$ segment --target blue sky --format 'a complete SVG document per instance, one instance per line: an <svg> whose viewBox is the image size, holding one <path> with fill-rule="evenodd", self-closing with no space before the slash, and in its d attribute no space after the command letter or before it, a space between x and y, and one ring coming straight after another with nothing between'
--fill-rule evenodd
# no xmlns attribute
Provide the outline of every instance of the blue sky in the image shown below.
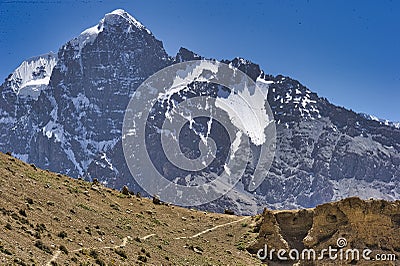
<svg viewBox="0 0 400 266"><path fill-rule="evenodd" d="M336 104L360 112L364 112L395 121L400 121L400 15L400 1L319 1L315 0L279 1L211 1L206 0L192 1L135 1L95 1L91 0L77 1L40 0L36 1L14 1L0 0L0 78L3 79L25 59L51 51L57 51L60 46L90 26L97 24L104 14L118 8L123 8L149 28L158 39L162 40L168 53L174 56L181 45L206 57L221 59L231 59L238 56L243 57L261 65L262 69L268 73L288 75L298 80L312 90Z"/></svg>

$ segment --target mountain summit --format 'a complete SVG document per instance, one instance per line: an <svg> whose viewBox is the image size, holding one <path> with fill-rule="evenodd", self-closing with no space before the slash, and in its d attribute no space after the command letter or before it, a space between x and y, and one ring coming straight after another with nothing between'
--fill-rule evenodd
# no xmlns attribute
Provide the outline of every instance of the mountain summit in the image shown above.
<svg viewBox="0 0 400 266"><path fill-rule="evenodd" d="M117 28L122 29L124 28L123 24L127 22L127 24L125 25L133 26L138 29L147 31L150 35L150 31L137 20L123 9L116 9L110 13L106 14L104 18L101 22L107 27L108 26L112 26ZM128 27L129 30L133 30L132 27Z"/></svg>
<svg viewBox="0 0 400 266"><path fill-rule="evenodd" d="M31 97L35 99L39 96L41 89L48 85L52 71L57 61L57 55L51 52L50 53L30 58L22 63L15 71L6 78L6 82L13 93L22 97Z"/></svg>
<svg viewBox="0 0 400 266"><path fill-rule="evenodd" d="M117 9L112 12L105 15L103 19L96 25L83 31L79 36L75 38L71 41L74 45L78 46L80 51L87 43L92 44L95 38L103 31L122 31L126 33L138 31L144 31L151 35L151 32L146 28L138 21L133 17L125 11L121 9Z"/></svg>
<svg viewBox="0 0 400 266"><path fill-rule="evenodd" d="M143 25L123 10L118 9L104 16L97 25L84 31L80 35L64 44L55 55L42 59L25 61L22 65L29 66L27 71L18 68L0 87L0 151L10 151L17 157L45 169L91 180L95 178L111 187L119 188L126 184L132 191L142 191L130 174L122 152L121 133L124 113L130 98L141 83L157 71L174 63L198 59L202 56L182 47L175 58L167 54L161 41L156 39ZM238 187L222 198L201 208L222 211L227 207L239 213L253 213L261 211L263 207L281 208L313 207L318 204L350 196L371 197L390 199L400 199L400 142L400 129L382 122L369 119L365 116L334 105L297 81L281 75L273 76L262 71L258 65L241 58L237 58L223 62L243 71L262 87L274 114L277 127L277 151L272 167L261 186L255 191L247 192L248 180L244 175ZM170 166L157 148L152 151L160 170L175 178L182 173ZM28 85L31 92L37 92L29 97L20 92ZM228 145L222 137L215 136L221 146ZM181 144L193 152L192 141ZM202 177L207 179L220 168L216 168ZM157 131L148 137L157 140ZM177 178L177 182L186 182L184 178Z"/></svg>

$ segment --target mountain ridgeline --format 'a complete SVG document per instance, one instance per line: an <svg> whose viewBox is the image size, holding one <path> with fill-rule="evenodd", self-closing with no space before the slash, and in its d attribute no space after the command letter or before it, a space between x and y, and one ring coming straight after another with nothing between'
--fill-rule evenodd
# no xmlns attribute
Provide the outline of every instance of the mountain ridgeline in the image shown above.
<svg viewBox="0 0 400 266"><path fill-rule="evenodd" d="M126 184L131 191L143 191L130 174L123 155L121 139L124 113L130 98L141 83L157 71L175 63L203 58L183 47L175 56L168 55L159 40L143 25L123 10L117 10L108 14L95 26L86 30L60 48L57 55L51 54L37 57L26 61L13 73L8 76L0 88L0 151L11 151L14 156L45 169L75 177L83 177L89 180L96 178L108 186L119 189ZM223 197L201 208L220 212L227 208L242 214L253 214L261 211L265 206L275 209L309 207L351 196L383 198L389 200L400 199L400 132L398 125L385 123L334 105L290 77L268 75L257 65L240 57L223 62L238 68L255 80L268 84L268 100L276 120L277 142L275 158L267 176L255 193L246 191L246 178L242 179L236 188Z"/></svg>

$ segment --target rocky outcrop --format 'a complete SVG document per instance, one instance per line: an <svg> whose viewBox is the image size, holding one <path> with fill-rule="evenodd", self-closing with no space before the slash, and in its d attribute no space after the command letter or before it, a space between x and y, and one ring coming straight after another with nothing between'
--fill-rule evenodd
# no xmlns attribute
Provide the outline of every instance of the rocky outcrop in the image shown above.
<svg viewBox="0 0 400 266"><path fill-rule="evenodd" d="M248 247L248 251L255 254L267 245L267 250L285 249L288 253L291 249L295 249L301 253L304 249L311 249L316 251L317 257L321 254L322 250L331 247L338 250L342 249L345 255L343 259L337 258L335 263L326 253L319 263L346 264L369 265L397 265L395 261L378 262L373 260L377 254L395 255L398 261L400 257L400 201L393 202L381 200L364 200L354 197L335 202L320 205L313 209L306 209L295 211L272 211L265 208L262 218L257 242ZM354 259L350 253L346 260L346 251L357 249L360 253L360 259ZM280 261L275 251L271 261L265 261L272 265ZM363 250L372 250L368 257L372 259L368 262L362 255ZM303 260L294 260L290 264L299 263L298 265L308 265L309 260ZM313 265L319 265L316 258Z"/></svg>

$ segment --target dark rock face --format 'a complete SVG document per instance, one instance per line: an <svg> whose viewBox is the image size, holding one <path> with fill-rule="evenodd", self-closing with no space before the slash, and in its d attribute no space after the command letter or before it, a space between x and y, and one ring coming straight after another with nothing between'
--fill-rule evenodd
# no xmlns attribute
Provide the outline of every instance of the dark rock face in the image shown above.
<svg viewBox="0 0 400 266"><path fill-rule="evenodd" d="M44 91L47 87L45 83L50 79L51 71L56 63L58 57L54 54L50 53L49 54L36 57L27 60L11 74L6 78L4 83L0 87L0 150L4 151L8 150L17 155L27 161L30 150L30 143L33 137L34 132L38 130L38 125L41 121L43 116L47 116L47 107L40 104L36 105L40 93Z"/></svg>
<svg viewBox="0 0 400 266"><path fill-rule="evenodd" d="M132 19L127 13L107 14L96 28L97 32L83 33L78 37L68 42L59 50L58 61L51 74L50 84L42 92L37 100L28 102L24 111L29 113L28 123L34 120L35 124L19 134L9 136L8 140L1 143L6 146L3 150L12 149L15 154L29 154L28 161L34 162L39 166L53 171L62 172L77 177L85 174L93 158L106 156L102 153L114 147L120 137L124 112L130 97L138 86L150 75L169 64L171 60L163 48L162 44L145 28ZM17 98L9 104L1 105L10 108L21 108ZM22 148L16 150L13 143L21 143ZM7 89L7 84L3 84L3 94ZM25 120L18 123L25 126Z"/></svg>
<svg viewBox="0 0 400 266"><path fill-rule="evenodd" d="M112 187L121 188L126 184L132 192L142 191L131 176L123 156L121 138L123 116L131 95L144 80L159 70L174 63L203 58L182 47L174 58L166 53L161 43L145 27L124 11L118 10L104 16L98 25L87 30L61 47L55 60L57 64L51 67L42 60L31 69L32 79L42 79L47 76L51 78L49 83L40 87L40 93L34 97L23 97L17 91L18 80L10 76L0 87L0 151L11 151L17 156L40 167L77 177L82 176L88 179L96 178ZM318 204L350 196L375 197L390 199L400 198L400 129L333 105L290 77L266 75L256 64L237 57L231 61L222 61L241 69L253 79L269 84L268 101L274 113L277 127L277 151L271 170L255 194L238 189L233 191L221 199L201 207L221 212L228 208L237 213L253 213L261 210L266 205L272 208L314 207ZM241 186L247 187L244 176ZM207 93L212 94L212 86Z"/></svg>

